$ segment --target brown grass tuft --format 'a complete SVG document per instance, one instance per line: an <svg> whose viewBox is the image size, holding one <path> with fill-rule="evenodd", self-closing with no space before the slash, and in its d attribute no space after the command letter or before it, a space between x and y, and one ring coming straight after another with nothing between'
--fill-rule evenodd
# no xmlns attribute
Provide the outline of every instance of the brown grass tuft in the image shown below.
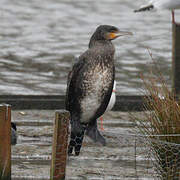
<svg viewBox="0 0 180 180"><path fill-rule="evenodd" d="M145 95L150 95L145 97L144 112L145 120L135 118L136 123L137 121L137 126L141 133L148 136L148 140L153 157L154 161L155 168L159 175L160 179L167 180L176 180L180 179L180 107L175 97L174 93L170 91L165 82L161 74L154 75L151 70L150 75L146 76L146 77L142 75L141 78L143 80Z"/></svg>

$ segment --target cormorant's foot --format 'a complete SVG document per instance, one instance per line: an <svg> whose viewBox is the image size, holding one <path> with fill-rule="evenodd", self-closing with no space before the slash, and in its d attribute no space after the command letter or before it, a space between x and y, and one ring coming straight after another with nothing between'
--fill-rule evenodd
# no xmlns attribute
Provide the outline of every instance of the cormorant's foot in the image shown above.
<svg viewBox="0 0 180 180"><path fill-rule="evenodd" d="M104 146L106 145L106 139L101 135L99 131L98 131L96 135L96 139L98 139L96 141L100 143Z"/></svg>
<svg viewBox="0 0 180 180"><path fill-rule="evenodd" d="M96 127L97 126L93 126L93 127L88 128L86 132L86 135L91 138L94 142L98 142L102 144L104 147L106 145L106 141L104 137L101 135L99 131Z"/></svg>
<svg viewBox="0 0 180 180"><path fill-rule="evenodd" d="M100 142L104 147L106 144L106 139L102 136L100 137L99 138L98 142Z"/></svg>

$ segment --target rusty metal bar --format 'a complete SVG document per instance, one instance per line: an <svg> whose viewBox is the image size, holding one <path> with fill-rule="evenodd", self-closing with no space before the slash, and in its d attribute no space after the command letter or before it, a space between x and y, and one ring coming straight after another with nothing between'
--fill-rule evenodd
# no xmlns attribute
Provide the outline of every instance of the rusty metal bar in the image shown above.
<svg viewBox="0 0 180 180"><path fill-rule="evenodd" d="M11 178L11 108L9 105L5 104L0 104L0 179L3 180L10 180Z"/></svg>
<svg viewBox="0 0 180 180"><path fill-rule="evenodd" d="M173 90L177 97L180 97L180 24L177 24L173 23L172 26L172 65L173 81Z"/></svg>
<svg viewBox="0 0 180 180"><path fill-rule="evenodd" d="M65 180L66 163L67 157L68 136L69 126L70 113L64 110L60 110L55 112L55 116L54 131L53 138L52 155L51 166L50 175L50 179L53 180Z"/></svg>

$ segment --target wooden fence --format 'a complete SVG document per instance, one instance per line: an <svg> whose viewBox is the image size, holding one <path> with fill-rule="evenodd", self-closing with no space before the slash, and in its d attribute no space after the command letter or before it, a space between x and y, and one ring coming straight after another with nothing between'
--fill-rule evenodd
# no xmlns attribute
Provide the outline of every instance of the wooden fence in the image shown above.
<svg viewBox="0 0 180 180"><path fill-rule="evenodd" d="M55 112L54 131L53 136L52 155L51 162L50 179L53 180L65 180L66 165L67 155L68 137L69 125L70 115L68 111L62 110L60 110ZM11 106L10 106L6 104L0 104L0 179L3 180L10 180L11 178Z"/></svg>

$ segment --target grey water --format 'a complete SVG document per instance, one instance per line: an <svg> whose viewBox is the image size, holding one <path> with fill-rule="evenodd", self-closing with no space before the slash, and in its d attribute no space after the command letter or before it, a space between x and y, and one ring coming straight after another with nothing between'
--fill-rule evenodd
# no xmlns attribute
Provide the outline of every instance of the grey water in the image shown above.
<svg viewBox="0 0 180 180"><path fill-rule="evenodd" d="M28 1L22 0L0 0L0 15L1 19L0 24L0 90L1 94L22 94L26 95L30 94L34 95L41 94L65 94L67 74L75 60L75 57L77 57L86 50L91 35L99 24L108 24L116 26L123 30L127 30L133 32L133 36L122 37L114 41L116 48L115 61L116 59L116 68L117 94L140 94L143 87L140 75L149 73L149 67L153 67L158 66L169 86L171 85L171 30L171 14L169 10L139 13L132 12L146 1L142 0L133 1L131 0L75 0L32 0ZM176 20L180 19L180 12L176 11ZM152 53L153 59L153 63L148 52Z"/></svg>

